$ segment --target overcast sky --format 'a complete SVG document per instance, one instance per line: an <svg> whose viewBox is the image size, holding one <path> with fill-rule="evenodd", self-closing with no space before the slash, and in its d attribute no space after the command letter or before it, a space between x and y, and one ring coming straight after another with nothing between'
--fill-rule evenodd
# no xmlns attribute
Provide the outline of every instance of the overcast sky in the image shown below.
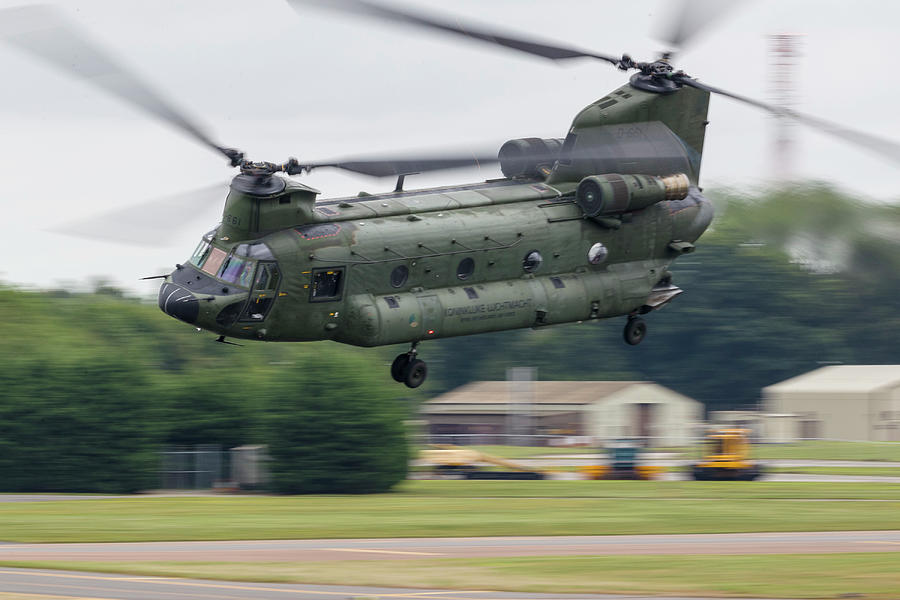
<svg viewBox="0 0 900 600"><path fill-rule="evenodd" d="M456 38L313 9L299 16L281 0L105 1L73 1L59 4L84 29L183 110L205 125L216 141L242 149L254 160L282 161L289 156L317 160L409 149L497 149L505 140L518 137L562 137L579 109L627 81L627 76L602 62L576 61L567 66ZM139 277L167 272L188 257L201 235L220 220L222 202L197 210L195 221L169 244L148 249L85 241L46 231L69 220L221 182L223 199L232 173L222 158L135 109L4 45L0 45L4 84L0 102L0 191L8 249L0 266L0 279L16 285L46 287L102 275L143 294L159 286L137 283ZM900 4L881 1L761 0L745 4L679 56L677 66L714 86L768 100L766 35L783 32L804 33L797 85L800 111L900 141L900 124L895 107L899 83L892 71ZM412 2L407 2L535 36L614 55L627 52L637 59L652 59L661 45L652 38L671 3L654 0L611 1L601 0L471 0ZM771 172L772 122L765 114L720 97L712 98L702 173L703 186L754 186L766 183ZM866 152L798 127L797 175L831 182L868 198L890 201L900 198L897 167ZM327 197L392 189L394 182L321 170L304 179ZM475 181L499 175L495 168L410 178L407 187ZM170 221L162 209L156 218L163 229ZM23 3L0 1L0 8Z"/></svg>

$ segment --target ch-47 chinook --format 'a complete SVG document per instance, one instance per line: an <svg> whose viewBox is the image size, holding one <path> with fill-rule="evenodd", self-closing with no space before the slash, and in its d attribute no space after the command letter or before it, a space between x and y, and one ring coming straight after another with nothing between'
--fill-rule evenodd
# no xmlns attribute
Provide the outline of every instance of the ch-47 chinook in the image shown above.
<svg viewBox="0 0 900 600"><path fill-rule="evenodd" d="M553 60L594 58L634 72L627 83L582 109L563 138L518 138L504 143L496 157L442 156L307 163L291 159L281 164L248 161L240 151L220 145L50 8L30 7L0 11L0 38L74 73L178 128L225 157L241 171L232 180L220 225L205 235L192 256L163 279L158 298L160 309L178 319L226 338L278 341L330 340L360 346L411 344L391 365L392 378L414 388L424 383L428 367L417 355L418 344L430 339L625 316L624 340L638 345L647 334L643 316L681 294L668 269L679 256L690 252L713 218L713 209L698 187L710 94L719 94L819 129L898 161L897 144L709 86L672 67L670 53L648 63L534 41L419 13L358 0L335 0L327 3L293 0L290 5L301 12L310 4L464 36ZM318 201L318 191L290 177L324 166L370 175L398 177L392 193ZM498 162L504 177L474 184L412 191L404 189L404 176L427 171ZM676 48L692 33L684 20L667 41Z"/></svg>

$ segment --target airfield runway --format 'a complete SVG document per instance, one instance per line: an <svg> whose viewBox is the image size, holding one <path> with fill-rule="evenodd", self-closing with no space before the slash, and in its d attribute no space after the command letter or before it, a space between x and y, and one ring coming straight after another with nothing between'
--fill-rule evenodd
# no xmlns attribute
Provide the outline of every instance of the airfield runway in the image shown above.
<svg viewBox="0 0 900 600"><path fill-rule="evenodd" d="M648 600L655 597L636 595L600 595L538 594L465 590L389 588L236 582L92 573L0 568L0 598L27 595L28 600L56 600L64 598L75 600L165 600L170 598L181 600L309 600L325 600L329 598L374 600L378 599L471 600ZM667 597L667 600L695 600L699 599Z"/></svg>
<svg viewBox="0 0 900 600"><path fill-rule="evenodd" d="M34 544L0 543L0 561L191 561L200 557L209 562L274 562L400 559L460 558L534 556L678 554L730 554L900 552L900 531L840 531L836 532L803 532L655 535L571 536L348 539L236 541Z"/></svg>
<svg viewBox="0 0 900 600"><path fill-rule="evenodd" d="M35 544L0 543L0 561L192 561L202 557L203 562L271 562L457 558L511 556L685 554L823 553L846 552L900 552L900 531L845 531L837 532L800 532L725 534L437 538L344 539L187 542ZM335 598L356 599L395 598L445 600L649 600L650 596L538 594L466 590L387 588L219 581L97 573L21 569L0 567L0 600L21 598L24 593L29 600L164 600L168 598L183 600L276 600L287 597L302 600Z"/></svg>

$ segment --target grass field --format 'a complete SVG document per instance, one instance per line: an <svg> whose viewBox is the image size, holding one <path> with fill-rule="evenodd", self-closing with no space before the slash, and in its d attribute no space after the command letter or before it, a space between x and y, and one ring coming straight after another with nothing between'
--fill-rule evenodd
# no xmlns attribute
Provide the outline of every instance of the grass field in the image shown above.
<svg viewBox="0 0 900 600"><path fill-rule="evenodd" d="M900 467L850 467L829 466L825 467L769 467L766 472L781 473L821 475L869 476L877 476L900 477Z"/></svg>
<svg viewBox="0 0 900 600"><path fill-rule="evenodd" d="M130 541L383 537L524 535L564 535L900 529L900 484L884 483L855 484L747 482L536 481L532 482L458 481L415 481L406 483L395 493L366 496L321 496L279 497L249 496L158 498L140 496L122 499L0 503L0 540L23 542Z"/></svg>
<svg viewBox="0 0 900 600"><path fill-rule="evenodd" d="M802 598L832 598L846 596L896 600L900 584L900 553L867 553L859 554L680 556L524 557L480 559L441 559L295 562L289 563L217 563L213 562L83 563L79 562L1 563L7 566L15 566L244 581L389 586L569 593L631 593L703 596L760 596Z"/></svg>
<svg viewBox="0 0 900 600"><path fill-rule="evenodd" d="M761 459L835 460L870 461L885 461L900 462L900 442L850 442L828 441L805 441L792 444L761 444L753 447L753 454Z"/></svg>

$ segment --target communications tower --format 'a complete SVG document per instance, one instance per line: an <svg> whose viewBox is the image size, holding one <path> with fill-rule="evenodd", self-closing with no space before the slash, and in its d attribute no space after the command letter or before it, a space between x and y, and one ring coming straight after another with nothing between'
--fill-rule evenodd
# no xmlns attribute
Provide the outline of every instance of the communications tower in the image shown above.
<svg viewBox="0 0 900 600"><path fill-rule="evenodd" d="M797 99L797 68L800 57L802 34L788 33L768 35L768 46L770 90L771 99L777 106L791 110L796 109ZM775 115L772 155L772 176L775 181L786 182L795 180L795 132L796 126L795 121Z"/></svg>

